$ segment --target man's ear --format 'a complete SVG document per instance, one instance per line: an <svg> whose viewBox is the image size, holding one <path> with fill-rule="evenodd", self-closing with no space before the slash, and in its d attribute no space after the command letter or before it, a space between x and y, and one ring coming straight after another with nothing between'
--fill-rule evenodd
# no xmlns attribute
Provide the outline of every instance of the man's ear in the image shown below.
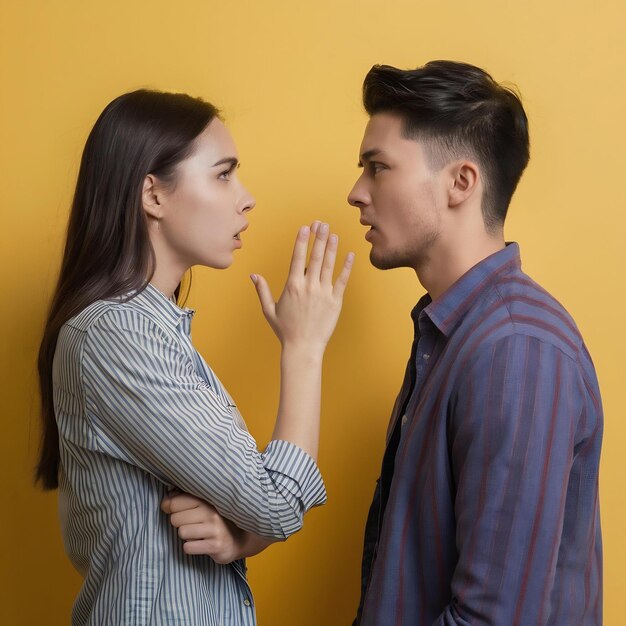
<svg viewBox="0 0 626 626"><path fill-rule="evenodd" d="M474 162L467 160L461 160L450 165L451 168L450 173L451 185L449 189L449 207L456 207L463 203L473 194L477 192L477 188L480 183L480 171L478 167Z"/></svg>
<svg viewBox="0 0 626 626"><path fill-rule="evenodd" d="M147 215L152 218L158 220L162 219L163 215L163 209L161 205L161 193L158 188L158 180L152 174L148 174L144 180L142 191L142 200L143 208Z"/></svg>

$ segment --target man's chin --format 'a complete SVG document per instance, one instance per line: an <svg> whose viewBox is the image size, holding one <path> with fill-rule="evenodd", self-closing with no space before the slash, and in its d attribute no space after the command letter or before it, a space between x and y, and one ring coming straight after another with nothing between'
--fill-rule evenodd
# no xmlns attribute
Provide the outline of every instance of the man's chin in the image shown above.
<svg viewBox="0 0 626 626"><path fill-rule="evenodd" d="M371 264L378 269L385 270L394 269L408 265L395 255L387 255L378 253L373 247L369 256Z"/></svg>

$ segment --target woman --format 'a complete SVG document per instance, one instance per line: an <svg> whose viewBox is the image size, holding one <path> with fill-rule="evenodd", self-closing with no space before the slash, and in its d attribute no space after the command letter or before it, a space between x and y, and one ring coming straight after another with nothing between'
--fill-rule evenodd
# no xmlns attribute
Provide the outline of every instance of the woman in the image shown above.
<svg viewBox="0 0 626 626"><path fill-rule="evenodd" d="M44 434L37 476L46 489L59 488L59 504L66 552L85 580L73 609L73 625L172 624L207 625L255 624L255 613L242 559L226 564L193 553L159 507L173 488L206 502L238 532L240 555L252 554L300 529L304 512L325 501L324 485L315 462L318 444L322 354L337 322L354 255L349 254L335 283L332 279L338 239L319 223L298 233L286 287L276 304L263 277L252 275L265 316L281 342L281 394L273 440L260 454L230 396L190 342L192 310L176 305L184 273L195 264L221 269L230 266L255 202L237 178L238 157L233 140L212 104L184 95L142 90L120 96L106 107L89 135L81 162L62 265L40 349L39 368ZM306 271L305 266L310 235L315 238Z"/></svg>

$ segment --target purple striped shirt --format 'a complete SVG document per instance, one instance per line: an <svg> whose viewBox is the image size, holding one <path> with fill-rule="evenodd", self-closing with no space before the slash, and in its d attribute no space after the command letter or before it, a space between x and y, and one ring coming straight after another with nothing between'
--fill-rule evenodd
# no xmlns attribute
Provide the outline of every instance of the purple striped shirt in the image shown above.
<svg viewBox="0 0 626 626"><path fill-rule="evenodd" d="M522 272L518 246L514 242L473 267L434 303L426 294L412 312L416 335L402 387L393 409L381 474L367 521L364 546L361 601L356 623L360 626L527 625L592 626L602 624L602 555L598 495L598 473L603 424L600 394L592 361L573 320L557 301Z"/></svg>

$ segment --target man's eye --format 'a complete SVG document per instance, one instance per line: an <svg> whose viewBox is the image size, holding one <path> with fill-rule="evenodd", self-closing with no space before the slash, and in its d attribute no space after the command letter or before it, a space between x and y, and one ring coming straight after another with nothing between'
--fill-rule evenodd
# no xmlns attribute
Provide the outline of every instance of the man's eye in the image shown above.
<svg viewBox="0 0 626 626"><path fill-rule="evenodd" d="M385 169L387 168L384 164L376 162L370 162L369 164L371 175L375 175Z"/></svg>

